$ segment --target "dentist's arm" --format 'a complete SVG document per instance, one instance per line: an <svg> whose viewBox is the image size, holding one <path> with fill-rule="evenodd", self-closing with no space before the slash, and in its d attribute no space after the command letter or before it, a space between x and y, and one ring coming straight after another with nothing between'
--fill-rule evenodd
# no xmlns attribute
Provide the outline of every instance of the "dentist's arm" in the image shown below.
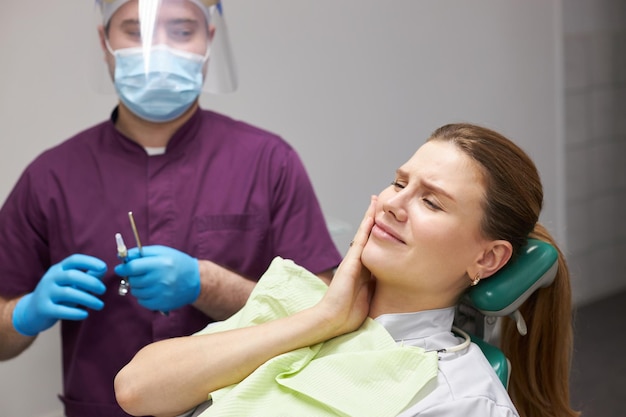
<svg viewBox="0 0 626 417"><path fill-rule="evenodd" d="M199 296L193 303L194 307L202 311L210 317L218 321L226 319L235 313L243 307L254 287L256 283L232 271L218 265L210 261L203 260L199 260L200 282L201 288ZM333 270L329 270L316 275L328 285L330 284L333 274Z"/></svg>
<svg viewBox="0 0 626 417"><path fill-rule="evenodd" d="M26 336L18 333L13 326L12 321L13 312L15 305L21 297L11 299L0 297L0 361L11 359L19 355L31 345L35 338L36 337Z"/></svg>

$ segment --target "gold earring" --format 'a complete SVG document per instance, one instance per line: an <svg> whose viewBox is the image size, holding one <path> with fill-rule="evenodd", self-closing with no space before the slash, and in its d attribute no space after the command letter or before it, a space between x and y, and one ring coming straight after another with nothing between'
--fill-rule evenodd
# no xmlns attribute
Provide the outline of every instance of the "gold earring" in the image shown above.
<svg viewBox="0 0 626 417"><path fill-rule="evenodd" d="M476 286L480 281L480 272L478 272L472 280L471 286Z"/></svg>

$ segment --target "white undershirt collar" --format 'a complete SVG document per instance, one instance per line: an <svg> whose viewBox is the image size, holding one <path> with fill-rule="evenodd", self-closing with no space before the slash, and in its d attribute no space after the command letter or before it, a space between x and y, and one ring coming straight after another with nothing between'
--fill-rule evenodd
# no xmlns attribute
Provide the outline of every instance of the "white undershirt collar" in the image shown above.
<svg viewBox="0 0 626 417"><path fill-rule="evenodd" d="M165 153L166 149L166 147L165 146L161 147L150 147L144 146L144 148L147 154L151 156L157 155L161 155Z"/></svg>

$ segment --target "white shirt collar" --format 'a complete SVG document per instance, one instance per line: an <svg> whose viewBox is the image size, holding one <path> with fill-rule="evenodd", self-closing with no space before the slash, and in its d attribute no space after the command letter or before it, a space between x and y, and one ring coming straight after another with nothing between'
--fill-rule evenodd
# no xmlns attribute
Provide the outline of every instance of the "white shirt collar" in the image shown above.
<svg viewBox="0 0 626 417"><path fill-rule="evenodd" d="M384 314L374 319L387 330L397 343L402 343L408 345L421 347L427 350L438 350L457 343L456 337L451 333L451 329L454 318L455 311L454 307L408 313Z"/></svg>

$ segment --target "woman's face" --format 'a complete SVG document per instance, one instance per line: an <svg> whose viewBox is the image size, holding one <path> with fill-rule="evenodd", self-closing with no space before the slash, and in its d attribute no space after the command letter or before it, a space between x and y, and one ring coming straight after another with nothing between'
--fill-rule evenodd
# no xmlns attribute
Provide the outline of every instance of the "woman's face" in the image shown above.
<svg viewBox="0 0 626 417"><path fill-rule="evenodd" d="M362 256L363 263L377 278L377 292L388 292L398 306L409 303L413 309L441 308L456 304L457 296L471 283L468 274L475 274L475 262L480 256L488 240L481 235L480 226L483 213L481 206L485 193L482 174L477 164L454 145L447 142L431 141L423 145L412 158L398 169L393 184L381 192L378 199L374 225Z"/></svg>

